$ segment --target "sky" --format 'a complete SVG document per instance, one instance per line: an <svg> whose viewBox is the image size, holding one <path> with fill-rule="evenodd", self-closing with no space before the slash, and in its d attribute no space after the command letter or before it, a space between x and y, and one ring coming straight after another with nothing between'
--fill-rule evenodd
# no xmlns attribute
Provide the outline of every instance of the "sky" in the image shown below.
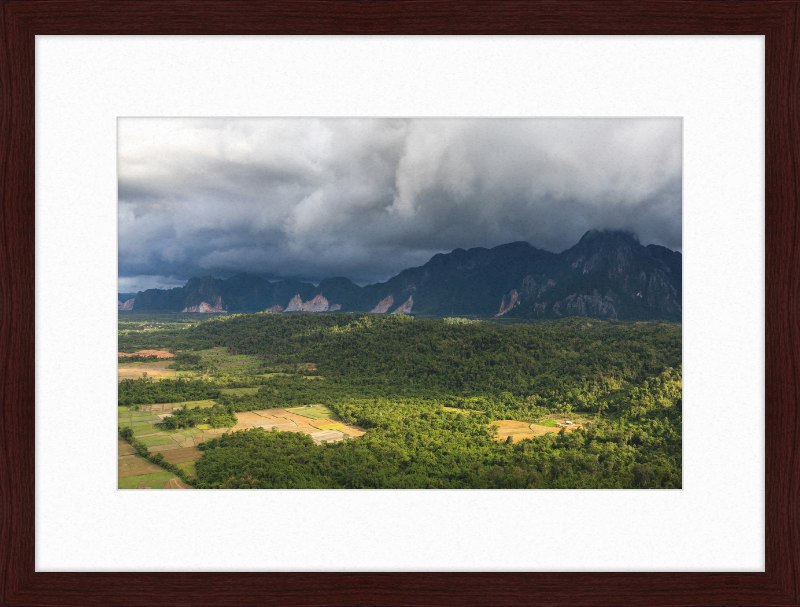
<svg viewBox="0 0 800 607"><path fill-rule="evenodd" d="M181 286L192 276L229 277L244 271L272 280L292 278L315 283L326 277L344 276L362 285L386 280L406 268L422 265L437 253L523 241L556 253L570 247L589 229L624 229L636 233L643 244L657 244L681 250L682 123L680 118L401 119L279 118L119 118L118 123L118 255L120 292Z"/></svg>

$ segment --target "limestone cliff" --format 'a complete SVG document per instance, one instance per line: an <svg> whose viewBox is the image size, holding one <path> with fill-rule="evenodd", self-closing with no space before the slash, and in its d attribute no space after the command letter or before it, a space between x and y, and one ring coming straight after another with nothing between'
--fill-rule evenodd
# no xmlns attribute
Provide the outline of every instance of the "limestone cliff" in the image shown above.
<svg viewBox="0 0 800 607"><path fill-rule="evenodd" d="M387 312L393 303L395 298L390 294L375 306L370 312L373 313L383 314Z"/></svg>
<svg viewBox="0 0 800 607"><path fill-rule="evenodd" d="M501 301L499 312L494 317L498 317L503 315L519 304L519 294L516 289L510 292L509 294L505 295Z"/></svg>
<svg viewBox="0 0 800 607"><path fill-rule="evenodd" d="M290 300L286 307L284 311L289 312L303 311L302 309L303 303L302 299L298 293Z"/></svg>
<svg viewBox="0 0 800 607"><path fill-rule="evenodd" d="M130 298L132 299L129 299L124 302L118 300L118 311L121 310L132 310L135 300L135 298Z"/></svg>
<svg viewBox="0 0 800 607"><path fill-rule="evenodd" d="M285 309L285 312L323 312L337 310L342 307L338 304L330 305L328 300L321 294L317 294L314 298L308 301L304 302L298 293L290 301Z"/></svg>
<svg viewBox="0 0 800 607"><path fill-rule="evenodd" d="M410 313L413 305L413 296L410 296L408 300L392 312L391 314L406 314Z"/></svg>
<svg viewBox="0 0 800 607"><path fill-rule="evenodd" d="M329 303L327 299L320 294L317 294L312 300L308 301L303 304L303 311L308 312L321 312L328 311L329 307Z"/></svg>
<svg viewBox="0 0 800 607"><path fill-rule="evenodd" d="M183 309L182 312L210 313L227 313L226 309L223 308L222 299L219 295L213 305L209 304L204 301L195 306L188 306Z"/></svg>

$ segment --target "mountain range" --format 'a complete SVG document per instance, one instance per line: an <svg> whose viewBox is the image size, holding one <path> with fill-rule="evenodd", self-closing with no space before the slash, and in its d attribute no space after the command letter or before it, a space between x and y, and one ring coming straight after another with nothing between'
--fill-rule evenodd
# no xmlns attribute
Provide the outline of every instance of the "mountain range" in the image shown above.
<svg viewBox="0 0 800 607"><path fill-rule="evenodd" d="M491 248L456 249L449 254L437 254L422 266L404 270L387 281L362 287L343 277L326 278L317 285L294 280L269 281L244 272L225 280L208 276L190 279L185 286L166 290L154 289L133 293L118 293L118 310L193 312L313 312L356 311L429 315L433 316L464 315L488 317L558 318L568 316L580 316L626 320L664 319L680 321L682 312L682 253L657 245L642 245L636 236L628 232L590 230L572 247L558 254L536 248L526 242L515 242Z"/></svg>

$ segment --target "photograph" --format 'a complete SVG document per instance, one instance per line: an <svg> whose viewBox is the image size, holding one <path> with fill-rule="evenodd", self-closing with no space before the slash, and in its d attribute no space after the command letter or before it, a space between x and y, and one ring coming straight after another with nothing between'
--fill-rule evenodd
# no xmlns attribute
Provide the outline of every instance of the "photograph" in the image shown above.
<svg viewBox="0 0 800 607"><path fill-rule="evenodd" d="M0 605L511 605L800 605L798 533L800 269L800 0L605 2L315 1L179 3L0 0L4 10L0 122L3 290L0 482L2 501ZM179 518L159 532L160 551L141 549L133 513L161 512L165 506ZM116 451L118 470L97 468L91 482L76 482L76 462L105 461ZM105 428L104 406L117 392L117 437ZM334 520L326 536L301 520ZM179 496L145 489L218 489ZM321 550L343 529L348 532L333 550ZM117 288L117 317L104 306ZM683 425L684 366L689 413ZM117 377L104 367L116 350ZM284 524L258 525L266 513ZM101 366L86 376L87 360Z"/></svg>
<svg viewBox="0 0 800 607"><path fill-rule="evenodd" d="M682 489L682 265L683 119L675 116L646 117L387 118L121 117L117 120L118 259L118 489Z"/></svg>

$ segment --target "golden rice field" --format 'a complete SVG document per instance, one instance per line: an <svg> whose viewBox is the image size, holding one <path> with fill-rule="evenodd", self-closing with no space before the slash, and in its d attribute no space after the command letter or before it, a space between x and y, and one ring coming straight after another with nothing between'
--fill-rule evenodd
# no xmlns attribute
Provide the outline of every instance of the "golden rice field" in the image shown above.
<svg viewBox="0 0 800 607"><path fill-rule="evenodd" d="M539 436L543 436L548 433L556 433L560 431L561 427L544 426L537 424L512 420L497 420L489 424L498 428L497 440L503 442L507 440L509 436L512 437L512 441L516 443L522 440ZM566 432L570 432L574 431L583 425L576 423L569 426L562 426Z"/></svg>

